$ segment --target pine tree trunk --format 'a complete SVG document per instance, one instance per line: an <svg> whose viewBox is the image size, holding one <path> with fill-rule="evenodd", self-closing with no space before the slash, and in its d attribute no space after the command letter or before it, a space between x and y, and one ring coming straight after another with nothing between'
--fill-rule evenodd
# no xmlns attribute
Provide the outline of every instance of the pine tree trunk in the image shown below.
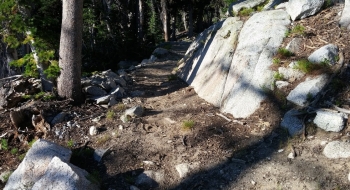
<svg viewBox="0 0 350 190"><path fill-rule="evenodd" d="M63 8L62 21L60 42L59 59L59 66L61 69L61 73L58 79L58 93L60 97L73 99L78 104L81 100L81 62L82 40L82 26L83 20L82 16L83 6L83 0L63 0Z"/></svg>
<svg viewBox="0 0 350 190"><path fill-rule="evenodd" d="M169 40L169 30L168 15L167 4L167 0L161 0L161 6L162 10L161 15L161 19L163 26L164 38L165 42L168 42Z"/></svg>
<svg viewBox="0 0 350 190"><path fill-rule="evenodd" d="M139 42L142 42L143 40L144 33L143 33L144 17L143 4L143 0L138 0L138 34Z"/></svg>

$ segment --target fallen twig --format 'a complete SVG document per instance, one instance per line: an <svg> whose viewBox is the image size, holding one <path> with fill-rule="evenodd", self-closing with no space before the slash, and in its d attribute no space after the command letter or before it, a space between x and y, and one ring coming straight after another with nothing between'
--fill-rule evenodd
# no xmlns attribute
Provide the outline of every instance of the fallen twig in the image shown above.
<svg viewBox="0 0 350 190"><path fill-rule="evenodd" d="M216 113L216 115L221 117L230 122L233 121L220 113Z"/></svg>

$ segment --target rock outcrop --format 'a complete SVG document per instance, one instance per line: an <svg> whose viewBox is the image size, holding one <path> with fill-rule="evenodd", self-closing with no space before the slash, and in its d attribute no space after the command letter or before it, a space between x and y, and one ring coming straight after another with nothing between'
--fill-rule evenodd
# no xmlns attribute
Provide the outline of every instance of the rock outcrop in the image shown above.
<svg viewBox="0 0 350 190"><path fill-rule="evenodd" d="M273 74L269 67L272 63L272 58L281 44L290 21L289 16L284 10L274 10L254 14L243 26L243 22L235 18L229 18L212 26L202 33L190 47L187 52L184 60L185 64L181 69L179 76L194 88L200 97L220 108L224 112L232 114L235 117L246 117L253 113L259 106L261 101L265 98L263 91L263 87L270 87L273 80Z"/></svg>

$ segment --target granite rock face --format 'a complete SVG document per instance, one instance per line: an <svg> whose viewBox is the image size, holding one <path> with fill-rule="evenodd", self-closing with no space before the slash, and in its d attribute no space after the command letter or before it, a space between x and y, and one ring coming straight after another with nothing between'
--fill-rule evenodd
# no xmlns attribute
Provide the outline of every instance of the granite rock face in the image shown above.
<svg viewBox="0 0 350 190"><path fill-rule="evenodd" d="M290 23L289 16L284 10L274 10L272 11L265 11L255 14L244 23L236 18L231 17L209 28L199 35L197 39L192 43L185 56L183 65L180 69L179 77L183 79L195 89L199 96L216 106L220 107L222 112L231 113L234 117L241 118L248 117L257 109L265 98L263 87L270 87L273 81L273 73L269 68L272 63L273 56L277 51L283 40L287 27Z"/></svg>

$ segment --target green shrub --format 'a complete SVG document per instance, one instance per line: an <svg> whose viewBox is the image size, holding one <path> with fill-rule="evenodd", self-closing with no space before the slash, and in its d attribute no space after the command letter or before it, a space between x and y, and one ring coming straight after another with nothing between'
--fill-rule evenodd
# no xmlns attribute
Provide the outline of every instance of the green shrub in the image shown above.
<svg viewBox="0 0 350 190"><path fill-rule="evenodd" d="M8 148L8 143L7 139L1 139L1 149L6 150L8 150L9 146Z"/></svg>
<svg viewBox="0 0 350 190"><path fill-rule="evenodd" d="M14 155L18 153L18 148L12 148L10 152L10 153Z"/></svg>
<svg viewBox="0 0 350 190"><path fill-rule="evenodd" d="M254 13L254 9L250 8L243 8L239 11L238 15L241 16L249 16L253 11Z"/></svg>
<svg viewBox="0 0 350 190"><path fill-rule="evenodd" d="M45 94L46 93L42 91L34 95L35 100L36 99L39 99L43 97Z"/></svg>
<svg viewBox="0 0 350 190"><path fill-rule="evenodd" d="M306 59L302 59L302 60L297 61L297 63L294 67L295 69L299 69L299 70L304 72L305 73L309 73L316 70L324 69L326 70L330 68L330 64L329 66L328 62L322 62L319 64L315 64Z"/></svg>
<svg viewBox="0 0 350 190"><path fill-rule="evenodd" d="M29 147L33 147L32 146L36 141L36 139L33 139L28 143Z"/></svg>
<svg viewBox="0 0 350 190"><path fill-rule="evenodd" d="M115 117L115 112L113 110L109 110L108 112L107 110L106 117L106 118L111 120L112 119Z"/></svg>
<svg viewBox="0 0 350 190"><path fill-rule="evenodd" d="M293 56L294 54L285 48L279 48L277 54L278 52L278 56L282 58L287 58Z"/></svg>
<svg viewBox="0 0 350 190"><path fill-rule="evenodd" d="M73 140L69 140L67 143L67 147L71 149L71 147L72 149L74 145L74 141Z"/></svg>
<svg viewBox="0 0 350 190"><path fill-rule="evenodd" d="M273 64L278 65L282 62L281 61L279 58L273 58Z"/></svg>
<svg viewBox="0 0 350 190"><path fill-rule="evenodd" d="M49 66L44 72L44 73L48 79L53 80L57 79L57 77L58 77L60 73L60 69L57 61L53 60Z"/></svg>
<svg viewBox="0 0 350 190"><path fill-rule="evenodd" d="M183 120L182 127L184 130L188 130L192 129L195 123L194 121L190 120L185 120L184 122Z"/></svg>
<svg viewBox="0 0 350 190"><path fill-rule="evenodd" d="M305 27L301 25L298 24L292 28L293 29L289 31L287 35L288 36L300 35L301 36L305 35Z"/></svg>
<svg viewBox="0 0 350 190"><path fill-rule="evenodd" d="M284 80L284 78L283 74L282 74L278 72L277 71L274 75L274 79L277 80Z"/></svg>

